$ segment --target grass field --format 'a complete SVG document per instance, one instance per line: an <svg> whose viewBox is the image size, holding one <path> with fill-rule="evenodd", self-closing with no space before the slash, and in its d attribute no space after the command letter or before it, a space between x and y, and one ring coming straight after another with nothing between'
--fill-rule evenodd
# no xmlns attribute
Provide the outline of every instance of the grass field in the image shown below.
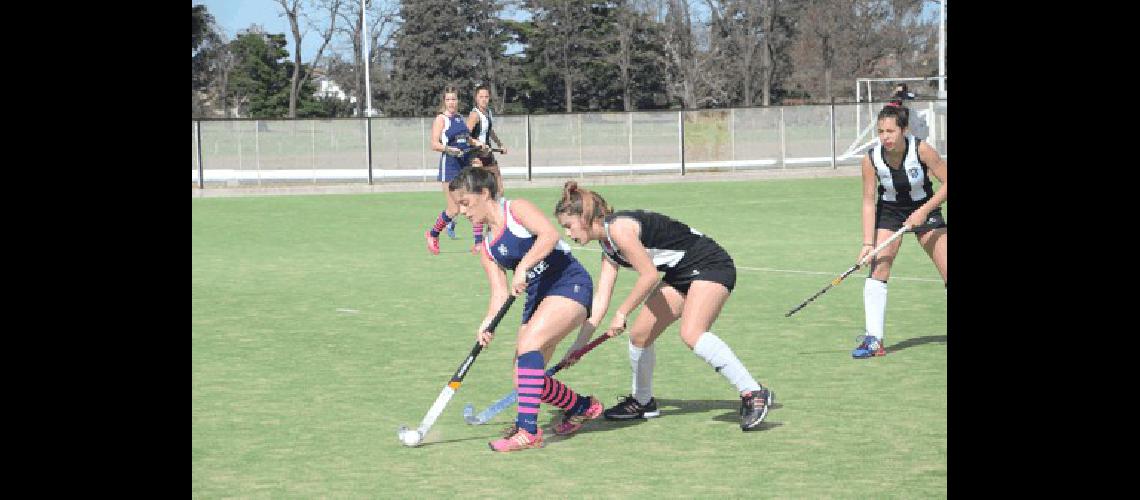
<svg viewBox="0 0 1140 500"><path fill-rule="evenodd" d="M658 341L654 389L663 417L635 423L592 422L570 439L549 438L546 449L496 455L485 444L515 417L512 407L485 426L468 426L461 417L464 402L481 409L512 390L511 354L522 302L504 318L498 338L475 362L463 385L420 448L405 448L395 439L398 425L416 426L470 348L489 295L484 273L469 253L470 227L464 219L458 223L459 240L441 239L442 255L428 255L421 234L442 207L438 192L192 199L192 497L499 497L503 496L856 498L927 498L947 495L947 338L945 293L935 268L911 235L906 237L892 275L886 327L887 357L853 361L849 354L863 325L861 272L788 319L783 314L851 265L859 250L859 178L838 178L608 186L598 189L615 207L661 210L718 240L733 256L738 267L737 287L713 329L777 399L762 432L740 432L736 390L682 344L674 324ZM607 342L558 377L579 392L597 395L609 406L631 389L625 336ZM553 208L559 189L508 189L508 197L530 199L545 211ZM598 273L600 254L597 245L573 250L593 276ZM616 302L627 294L635 278L628 269L619 275ZM555 415L545 404L538 420L545 428Z"/></svg>

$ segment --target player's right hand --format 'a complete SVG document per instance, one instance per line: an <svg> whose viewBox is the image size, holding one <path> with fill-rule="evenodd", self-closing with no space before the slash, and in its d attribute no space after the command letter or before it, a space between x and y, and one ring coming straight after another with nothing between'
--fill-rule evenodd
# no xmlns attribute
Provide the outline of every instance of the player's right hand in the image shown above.
<svg viewBox="0 0 1140 500"><path fill-rule="evenodd" d="M863 245L859 254L856 260L856 264L860 263L867 264L862 260L869 254L870 254L874 247L867 245Z"/></svg>
<svg viewBox="0 0 1140 500"><path fill-rule="evenodd" d="M487 347L494 337L494 332L488 332L485 328L481 328L479 333L477 335L477 340L482 347Z"/></svg>
<svg viewBox="0 0 1140 500"><path fill-rule="evenodd" d="M618 336L626 330L627 324L627 317L619 312L614 315L609 328L606 333L609 337Z"/></svg>

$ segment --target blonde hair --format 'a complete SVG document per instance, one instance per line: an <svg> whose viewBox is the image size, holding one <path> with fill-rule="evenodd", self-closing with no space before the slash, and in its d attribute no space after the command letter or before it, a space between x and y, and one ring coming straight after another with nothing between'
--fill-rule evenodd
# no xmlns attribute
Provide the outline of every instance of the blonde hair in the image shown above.
<svg viewBox="0 0 1140 500"><path fill-rule="evenodd" d="M447 110L446 101L446 95L450 93L456 95L457 103L457 110L460 109L462 103L459 100L458 90L456 86L452 85L449 85L445 87L441 96L440 106L438 112L441 114L446 114Z"/></svg>
<svg viewBox="0 0 1140 500"><path fill-rule="evenodd" d="M582 216L587 224L591 224L596 220L602 218L614 212L613 208L609 205L603 197L595 192L579 187L576 181L570 180L564 184L562 196L556 205L554 212L555 217L561 214Z"/></svg>

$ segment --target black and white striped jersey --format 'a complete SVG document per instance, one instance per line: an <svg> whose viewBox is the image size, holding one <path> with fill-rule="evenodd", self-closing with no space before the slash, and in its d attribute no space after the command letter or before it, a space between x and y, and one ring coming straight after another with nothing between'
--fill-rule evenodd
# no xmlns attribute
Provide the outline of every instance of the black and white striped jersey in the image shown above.
<svg viewBox="0 0 1140 500"><path fill-rule="evenodd" d="M489 106L486 114L479 110L480 109L476 106L471 109L478 114L479 120L474 126L470 134L483 144L488 144L487 140L492 127L493 114Z"/></svg>
<svg viewBox="0 0 1140 500"><path fill-rule="evenodd" d="M707 257L720 256L724 250L711 239L685 224L665 215L645 210L628 210L614 213L604 218L606 238L600 241L603 251L608 258L623 267L632 267L624 255L619 251L610 235L610 224L617 218L633 218L640 226L640 241L645 248L658 271L667 271L690 266Z"/></svg>
<svg viewBox="0 0 1140 500"><path fill-rule="evenodd" d="M879 183L878 192L878 198L880 202L904 205L913 205L920 204L934 195L932 185L928 172L929 168L918 156L918 145L922 140L908 134L904 143L904 154L901 168L893 168L889 167L883 156L883 144L878 144L867 152L874 166Z"/></svg>

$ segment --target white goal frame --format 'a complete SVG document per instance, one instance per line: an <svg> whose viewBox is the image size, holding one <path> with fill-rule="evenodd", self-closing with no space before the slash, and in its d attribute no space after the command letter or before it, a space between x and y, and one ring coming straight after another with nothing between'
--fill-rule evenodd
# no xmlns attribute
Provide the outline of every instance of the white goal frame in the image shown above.
<svg viewBox="0 0 1140 500"><path fill-rule="evenodd" d="M878 139L870 134L874 125L873 120L866 124L863 123L862 113L865 101L868 108L868 116L876 116L871 103L878 102L885 102L885 99L876 101L872 92L872 83L886 82L893 86L898 83L916 81L940 81L940 88L945 88L945 77L941 76L931 77L899 77L877 78L856 78L856 100L857 104L854 130L858 132L844 153L840 154L839 159L845 159L855 155L860 154ZM925 110L916 110L917 116L924 117L930 111ZM866 99L864 102L862 90L864 83L866 87ZM933 124L931 124L931 134L934 130Z"/></svg>

